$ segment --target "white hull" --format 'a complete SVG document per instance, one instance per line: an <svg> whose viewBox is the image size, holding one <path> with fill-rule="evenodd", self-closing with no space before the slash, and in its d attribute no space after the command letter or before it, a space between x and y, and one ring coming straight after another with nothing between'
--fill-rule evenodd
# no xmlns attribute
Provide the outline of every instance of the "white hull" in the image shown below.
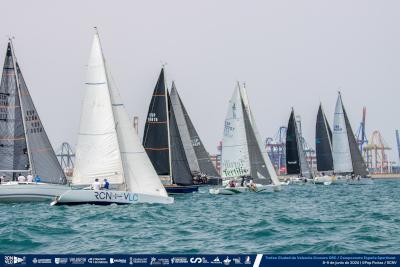
<svg viewBox="0 0 400 267"><path fill-rule="evenodd" d="M336 176L334 177L333 178L333 184L339 184L358 185L369 185L373 184L373 180L371 178L367 177L357 178L353 178L349 176Z"/></svg>
<svg viewBox="0 0 400 267"><path fill-rule="evenodd" d="M313 180L311 179L310 179L303 177L290 177L290 184L298 185L313 184Z"/></svg>
<svg viewBox="0 0 400 267"><path fill-rule="evenodd" d="M248 187L234 187L214 188L210 189L209 192L210 194L221 195L232 195L249 192L261 193L268 192L280 191L282 187L275 185L263 185L257 184L255 189L252 189Z"/></svg>
<svg viewBox="0 0 400 267"><path fill-rule="evenodd" d="M333 179L333 177L331 176L326 175L324 176L318 176L314 178L314 183L317 184L328 185L332 183Z"/></svg>
<svg viewBox="0 0 400 267"><path fill-rule="evenodd" d="M48 201L62 194L70 189L70 187L65 185L60 185L41 183L27 183L10 182L8 183L0 185L0 202L23 202L44 201Z"/></svg>
<svg viewBox="0 0 400 267"><path fill-rule="evenodd" d="M175 201L173 198L169 197L158 196L124 191L106 190L101 190L97 191L93 190L71 189L56 198L57 199L50 204L53 205L68 205L91 204L99 205L122 204L129 204L150 203L167 204L171 204Z"/></svg>

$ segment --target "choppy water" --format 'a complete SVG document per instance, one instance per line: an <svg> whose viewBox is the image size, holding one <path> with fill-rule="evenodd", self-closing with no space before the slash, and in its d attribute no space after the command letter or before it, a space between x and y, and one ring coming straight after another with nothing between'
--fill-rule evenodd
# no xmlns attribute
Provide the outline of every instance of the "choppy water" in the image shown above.
<svg viewBox="0 0 400 267"><path fill-rule="evenodd" d="M341 253L400 253L400 180L375 180L375 184L370 186L287 186L282 192L262 194L246 194L231 196L212 196L207 193L207 188L202 188L200 193L176 197L173 205L92 206L88 205L76 206L50 207L48 203L32 204L0 204L0 251L4 253L173 253Z"/></svg>

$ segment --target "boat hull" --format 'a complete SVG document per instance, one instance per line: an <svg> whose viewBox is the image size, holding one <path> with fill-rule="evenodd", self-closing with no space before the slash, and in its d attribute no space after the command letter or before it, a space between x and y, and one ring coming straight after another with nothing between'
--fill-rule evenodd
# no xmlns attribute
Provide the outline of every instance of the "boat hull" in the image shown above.
<svg viewBox="0 0 400 267"><path fill-rule="evenodd" d="M352 178L348 176L335 176L333 179L333 184L339 184L358 185L369 185L373 184L373 179L368 177L356 178Z"/></svg>
<svg viewBox="0 0 400 267"><path fill-rule="evenodd" d="M165 188L168 194L172 195L179 194L186 194L196 192L198 191L198 185L188 186L170 185L164 185Z"/></svg>
<svg viewBox="0 0 400 267"><path fill-rule="evenodd" d="M58 185L42 183L30 183L28 182L24 183L12 182L0 185L0 202L6 202L10 203L15 202L27 202L48 201L62 194L70 189L70 187L65 185Z"/></svg>
<svg viewBox="0 0 400 267"><path fill-rule="evenodd" d="M327 185L332 183L333 179L333 177L331 176L326 175L324 176L316 176L314 179L314 183L316 184Z"/></svg>
<svg viewBox="0 0 400 267"><path fill-rule="evenodd" d="M210 194L219 195L234 195L242 193L252 192L257 193L261 193L279 191L282 189L279 185L257 185L255 189L252 189L248 187L233 187L215 188L211 188L209 191Z"/></svg>
<svg viewBox="0 0 400 267"><path fill-rule="evenodd" d="M50 205L77 205L86 204L103 205L120 204L118 205L127 204L137 204L141 203L160 204L172 204L174 201L174 199L170 197L157 196L145 194L129 192L125 191L107 190L91 190L73 189L67 191L61 195L57 197Z"/></svg>

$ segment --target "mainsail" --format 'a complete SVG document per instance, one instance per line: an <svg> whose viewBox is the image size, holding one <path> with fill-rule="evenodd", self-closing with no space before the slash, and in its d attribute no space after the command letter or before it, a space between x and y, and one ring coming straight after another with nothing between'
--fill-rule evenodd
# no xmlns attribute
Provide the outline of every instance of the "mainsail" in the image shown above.
<svg viewBox="0 0 400 267"><path fill-rule="evenodd" d="M354 173L355 175L359 175L363 177L367 175L368 173L366 166L356 142L355 137L348 119L347 114L344 108L340 92L339 93L338 98L336 104L334 120L333 140L333 154L334 172L338 174L341 173Z"/></svg>
<svg viewBox="0 0 400 267"><path fill-rule="evenodd" d="M268 184L279 184L276 175L275 170L270 168L266 161L270 161L265 155L259 140L259 134L256 127L254 119L251 112L245 88L242 88L238 82L231 99L225 124L224 135L222 146L222 171L223 177L242 176L250 176L259 183Z"/></svg>
<svg viewBox="0 0 400 267"><path fill-rule="evenodd" d="M293 108L289 120L286 136L286 162L287 174L299 174L307 178L312 178L313 174L309 165L306 158L306 154L304 150L303 138L302 137L298 130L297 123L295 119L294 111Z"/></svg>
<svg viewBox="0 0 400 267"><path fill-rule="evenodd" d="M15 179L19 172L23 172L30 173L34 176L39 176L42 182L60 184L65 184L66 180L65 175L59 163L45 131L37 111L34 105L21 71L14 54L11 39L8 44L0 89L0 174L10 178Z"/></svg>
<svg viewBox="0 0 400 267"><path fill-rule="evenodd" d="M220 177L211 161L210 157L203 144L193 124L179 95L174 82L173 81L170 96L173 110L179 131L180 135L184 148L187 160L189 164L192 173L198 172L199 173L203 173L211 177Z"/></svg>
<svg viewBox="0 0 400 267"><path fill-rule="evenodd" d="M102 161L118 173L111 177L106 175L101 178L113 179L113 183L120 184L119 189L134 192L160 196L168 196L144 149L129 119L128 114L121 100L118 90L112 82L111 76L105 63L98 34L96 31L93 42L88 67L88 80L86 88L87 92L84 103L84 111L88 112L85 108L87 104L91 103L103 107L101 114L97 114L96 110L88 111L93 114L82 114L82 117L92 119L89 122L104 119L103 116L110 120L113 129L99 129L97 125L92 124L93 130L109 130L102 133L88 135L82 140L88 143L78 142L78 146L77 151L86 148L87 144L96 144L99 140L98 136L102 136L106 140L111 140L105 149L110 149L111 145L114 146L111 151L115 153L114 157L107 158L109 162ZM91 165L84 168L88 173L95 173L98 166L97 162L87 161L90 159L79 157L84 162L79 162L77 157L77 166L82 166L85 161ZM82 125L81 119L81 129L79 137L81 141L82 127L89 133L94 133L86 125ZM89 182L93 181L93 177L79 177L81 181ZM98 97L99 102L96 102L96 92ZM100 173L96 173L96 178L99 178ZM119 158L115 163L115 157Z"/></svg>
<svg viewBox="0 0 400 267"><path fill-rule="evenodd" d="M193 185L193 178L190 169L187 156L185 152L183 140L179 128L178 120L173 109L171 101L165 81L164 72L163 68L160 74L150 103L143 139L143 145L158 175L163 176L169 176L173 182L179 185ZM182 113L180 119L182 122Z"/></svg>
<svg viewBox="0 0 400 267"><path fill-rule="evenodd" d="M320 104L318 111L316 125L316 147L317 169L319 171L333 171L332 145L332 132L330 128L324 112L322 108L322 104Z"/></svg>

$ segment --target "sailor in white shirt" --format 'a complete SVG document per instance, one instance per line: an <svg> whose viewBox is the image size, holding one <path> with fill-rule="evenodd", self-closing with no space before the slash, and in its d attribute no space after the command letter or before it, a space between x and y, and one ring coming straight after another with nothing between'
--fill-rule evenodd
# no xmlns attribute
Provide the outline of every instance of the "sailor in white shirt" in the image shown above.
<svg viewBox="0 0 400 267"><path fill-rule="evenodd" d="M18 183L22 183L26 182L26 178L21 174L19 174L18 179L17 177Z"/></svg>
<svg viewBox="0 0 400 267"><path fill-rule="evenodd" d="M33 181L33 176L30 174L28 174L27 177L27 181L28 183L32 183Z"/></svg>
<svg viewBox="0 0 400 267"><path fill-rule="evenodd" d="M92 185L92 190L100 190L101 186L101 185L98 178L96 178L94 183Z"/></svg>

